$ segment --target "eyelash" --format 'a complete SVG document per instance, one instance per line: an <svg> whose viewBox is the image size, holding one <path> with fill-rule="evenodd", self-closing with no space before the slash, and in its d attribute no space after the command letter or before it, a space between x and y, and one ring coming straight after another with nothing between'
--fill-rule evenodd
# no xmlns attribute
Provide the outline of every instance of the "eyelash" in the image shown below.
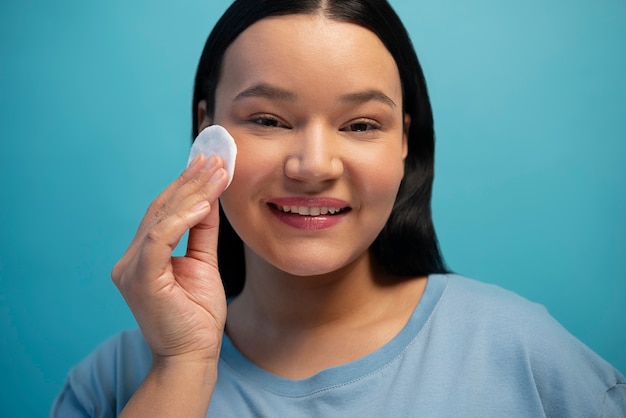
<svg viewBox="0 0 626 418"><path fill-rule="evenodd" d="M364 119L360 120L357 120L350 123L339 129L340 131L347 132L363 133L374 130L380 130L383 126L379 123L370 119ZM288 125L284 123L278 118L272 115L266 114L258 114L250 117L249 121L262 127L273 129L280 128L291 129ZM362 128L360 130L356 127Z"/></svg>
<svg viewBox="0 0 626 418"><path fill-rule="evenodd" d="M366 132L374 130L378 130L382 128L381 124L375 121L367 119L360 120L354 121L339 130L342 131L346 131L359 133ZM365 129L353 129L357 126L364 127L365 125Z"/></svg>
<svg viewBox="0 0 626 418"><path fill-rule="evenodd" d="M289 129L289 127L276 117L271 115L265 114L261 114L257 115L254 115L249 118L250 122L251 122L265 128L285 128Z"/></svg>

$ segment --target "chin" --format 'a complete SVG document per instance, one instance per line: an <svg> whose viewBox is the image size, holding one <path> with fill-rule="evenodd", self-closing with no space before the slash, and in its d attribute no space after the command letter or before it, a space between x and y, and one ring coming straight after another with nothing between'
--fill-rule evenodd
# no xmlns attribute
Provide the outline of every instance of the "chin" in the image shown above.
<svg viewBox="0 0 626 418"><path fill-rule="evenodd" d="M260 248L256 251L246 246L246 260L250 271L257 271L262 274L273 274L272 270L281 272L287 275L299 277L316 277L337 274L354 270L358 266L369 266L369 248L360 246L348 251L340 246L314 245L308 244L306 245L291 245L288 250L284 245L279 248Z"/></svg>
<svg viewBox="0 0 626 418"><path fill-rule="evenodd" d="M322 267L316 266L302 266L302 265L291 268L288 267L280 270L292 276L301 277L310 277L323 276L331 273L339 269L333 269L326 266Z"/></svg>
<svg viewBox="0 0 626 418"><path fill-rule="evenodd" d="M305 260L301 259L294 259L286 260L283 263L279 262L273 263L274 266L285 273L289 275L300 277L316 277L329 275L343 271L351 270L358 262L359 257L340 260L330 260L329 257L319 257L321 258L313 259L309 258Z"/></svg>

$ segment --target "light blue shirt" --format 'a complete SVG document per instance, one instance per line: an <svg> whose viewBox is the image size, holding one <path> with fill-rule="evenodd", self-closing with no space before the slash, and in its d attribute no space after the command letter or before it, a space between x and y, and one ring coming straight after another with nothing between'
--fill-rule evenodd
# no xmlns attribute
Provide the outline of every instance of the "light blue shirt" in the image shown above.
<svg viewBox="0 0 626 418"><path fill-rule="evenodd" d="M325 370L307 379L293 380L272 375L247 360L225 335L220 359L218 379L207 416L212 417L574 417L626 417L626 381L622 375L559 325L544 308L503 289L454 275L431 275L422 299L403 330L384 347L358 360ZM53 417L112 417L118 415L150 369L150 352L138 329L121 333L106 342L71 371L52 411Z"/></svg>

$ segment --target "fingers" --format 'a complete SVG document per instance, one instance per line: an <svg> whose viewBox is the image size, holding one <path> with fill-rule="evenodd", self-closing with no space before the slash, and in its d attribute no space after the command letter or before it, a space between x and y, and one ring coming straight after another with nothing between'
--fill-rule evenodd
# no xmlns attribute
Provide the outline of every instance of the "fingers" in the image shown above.
<svg viewBox="0 0 626 418"><path fill-rule="evenodd" d="M144 277L158 277L169 265L172 252L185 232L207 217L212 210L212 206L226 187L228 177L220 158L212 157L207 160L205 156L199 155L182 174L161 193L148 208L133 242L112 273L113 280L121 280L121 273L136 256L140 259L134 261Z"/></svg>
<svg viewBox="0 0 626 418"><path fill-rule="evenodd" d="M142 221L137 235L139 235L141 239L147 230L151 229L154 224L162 221L172 210L174 205L190 193L204 192L199 188L205 187L204 193L209 182L208 181L209 175L214 174L215 170L223 164L220 159L214 157L208 160L204 155L198 155L176 180L166 187L164 191L150 204Z"/></svg>
<svg viewBox="0 0 626 418"><path fill-rule="evenodd" d="M143 243L141 259L143 263L142 270L150 277L155 277L161 274L169 264L172 252L185 232L192 228L210 213L218 210L213 210L212 205L223 191L226 186L227 176L221 162L208 164L209 169L201 170L186 183L178 188L166 203L153 214L156 223L147 233Z"/></svg>
<svg viewBox="0 0 626 418"><path fill-rule="evenodd" d="M159 210L173 195L179 188L189 182L204 167L205 170L211 169L211 165L218 164L215 159L208 161L204 155L199 154L180 175L176 180L166 187L163 191L150 205L146 213L152 213Z"/></svg>

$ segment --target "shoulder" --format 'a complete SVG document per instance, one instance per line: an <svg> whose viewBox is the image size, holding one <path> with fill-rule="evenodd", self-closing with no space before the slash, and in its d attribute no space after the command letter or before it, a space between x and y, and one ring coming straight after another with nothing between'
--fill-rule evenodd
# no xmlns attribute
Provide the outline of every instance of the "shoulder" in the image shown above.
<svg viewBox="0 0 626 418"><path fill-rule="evenodd" d="M444 317L446 321L454 321L468 328L466 332L499 332L500 339L506 335L516 335L520 337L525 334L530 337L539 333L546 333L553 335L555 328L561 328L559 324L555 321L544 306L533 302L513 292L493 284L489 284L458 275L451 274L432 277L438 281L445 283L437 309L437 315Z"/></svg>
<svg viewBox="0 0 626 418"><path fill-rule="evenodd" d="M129 329L121 332L107 339L101 344L74 368L70 372L70 378L98 377L99 380L110 381L117 379L121 370L125 373L138 374L147 366L149 367L151 363L151 358L150 351L139 329Z"/></svg>
<svg viewBox="0 0 626 418"><path fill-rule="evenodd" d="M492 284L484 283L458 275L448 275L446 287L442 295L440 308L447 317L456 317L470 333L491 337L495 343L502 345L511 344L518 348L523 347L533 353L548 353L552 351L561 358L564 349L569 349L586 354L591 351L560 324L543 305L531 301L515 293Z"/></svg>
<svg viewBox="0 0 626 418"><path fill-rule="evenodd" d="M438 279L447 282L440 301L441 326L449 326L454 320L453 331L459 334L457 342L462 343L464 353L475 351L478 355L472 358L482 357L495 367L493 372L505 379L508 372L510 381L525 381L536 386L536 392L549 416L566 416L573 411L583 412L593 415L600 412L603 404L623 396L626 382L620 373L562 326L542 305L532 302L521 296L498 286L481 282L457 275L448 275ZM626 402L623 398L615 404L623 411L626 407Z"/></svg>
<svg viewBox="0 0 626 418"><path fill-rule="evenodd" d="M81 410L89 416L116 416L127 402L143 380L151 365L151 356L150 351L139 329L133 329L120 332L105 341L73 368L69 372L66 382L53 407L53 416L74 416L77 410Z"/></svg>
<svg viewBox="0 0 626 418"><path fill-rule="evenodd" d="M483 282L459 275L453 274L449 274L444 276L447 281L445 292L447 298L455 298L455 302L463 304L466 310L471 307L477 308L478 303L484 304L479 311L489 310L497 312L511 310L526 312L546 311L544 307L500 286Z"/></svg>

